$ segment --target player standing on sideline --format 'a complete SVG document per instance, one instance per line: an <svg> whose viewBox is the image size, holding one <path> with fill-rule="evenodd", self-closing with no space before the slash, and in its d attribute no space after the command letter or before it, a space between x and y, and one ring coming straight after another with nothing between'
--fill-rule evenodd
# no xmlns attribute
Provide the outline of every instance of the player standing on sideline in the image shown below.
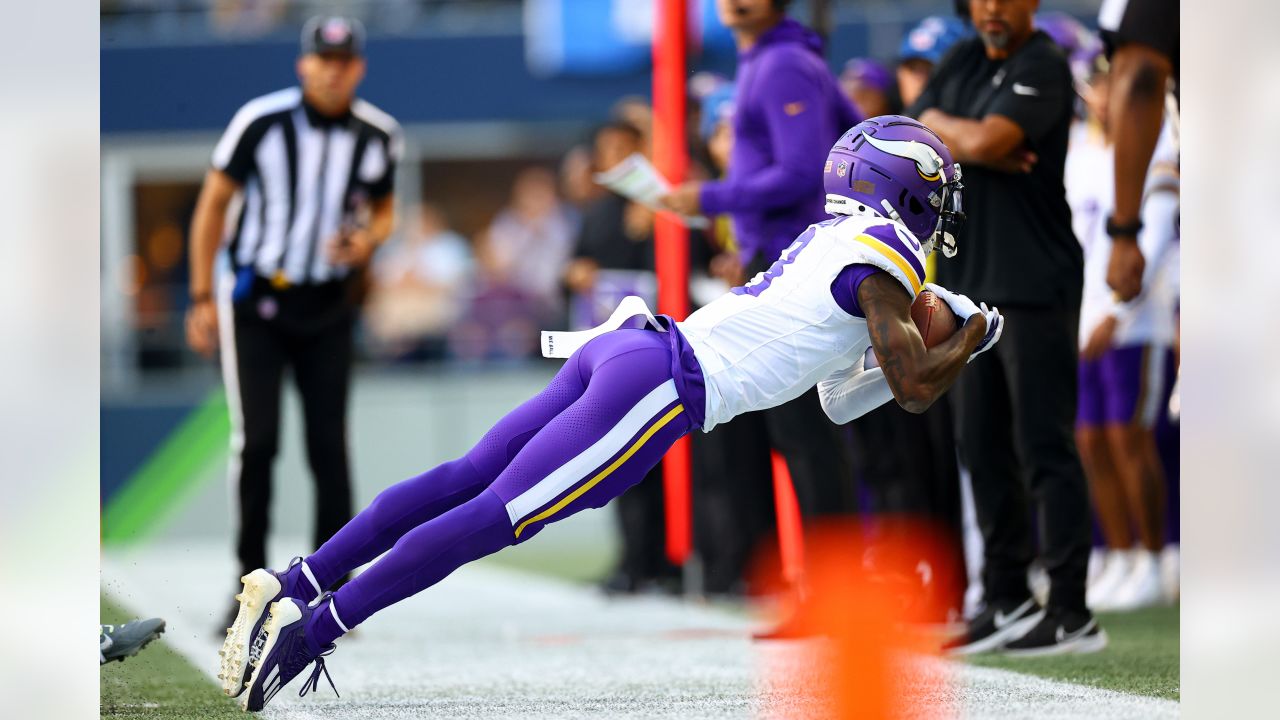
<svg viewBox="0 0 1280 720"><path fill-rule="evenodd" d="M321 544L352 517L346 421L358 274L394 226L393 176L403 143L396 120L354 95L367 67L362 52L363 30L357 21L340 17L314 18L305 25L296 69L302 85L253 99L238 111L213 152L191 226L191 303L186 322L188 344L207 357L221 344L223 373L232 423L230 474L238 493L237 555L244 573L265 564L273 465L279 438L281 386L285 366L291 367L302 400L308 461L316 483L315 541ZM214 292L214 268L228 206L238 193L243 197L227 251L230 266Z"/></svg>
<svg viewBox="0 0 1280 720"><path fill-rule="evenodd" d="M1147 172L1160 135L1167 104L1176 148L1179 122L1179 3L1175 0L1104 0L1099 13L1099 25L1111 59L1111 88L1110 109L1115 146L1114 161L1115 196L1112 214L1106 220L1106 230L1113 240L1106 281L1121 300L1129 300L1141 293L1145 261L1136 238L1143 227L1140 216Z"/></svg>
<svg viewBox="0 0 1280 720"><path fill-rule="evenodd" d="M822 56L822 42L818 35L785 15L788 0L717 0L718 17L733 32L739 52L732 121L733 143L726 177L720 180L686 182L663 200L668 208L685 215L730 215L739 253L738 277L731 285L767 269L785 247L810 224L824 219L819 169L834 140L862 118L843 93ZM835 426L823 415L816 392L808 392L747 422L761 423L769 444L785 457L801 510L806 517L849 513L855 510L848 452Z"/></svg>
<svg viewBox="0 0 1280 720"><path fill-rule="evenodd" d="M334 640L379 610L431 587L461 565L531 538L545 526L587 508L600 507L640 480L678 438L698 428L706 431L741 414L778 406L818 385L827 414L842 423L892 399L918 413L944 393L971 359L998 342L1004 323L998 311L931 285L963 323L949 339L927 350L909 314L922 282L924 257L936 247L954 256L956 235L962 222L960 169L939 137L908 117L883 116L851 128L830 151L823 174L831 218L806 229L767 270L679 322L638 311L649 323L644 329L619 329L590 337L553 334L557 357L573 353L546 389L499 421L466 455L389 488L320 549L281 572L258 570L246 576L240 613L222 649L221 679L228 695L245 693L244 708L255 711L314 661L316 666L299 694L316 688ZM373 566L334 593L324 592L337 578L386 552ZM874 348L881 367L864 369L867 349Z"/></svg>
<svg viewBox="0 0 1280 720"><path fill-rule="evenodd" d="M937 69L919 99L907 112L940 134L966 168L967 199L973 219L965 241L979 250L938 265L940 280L1000 303L1010 318L1010 331L998 351L983 358L958 384L953 396L961 460L970 471L975 507L984 543L984 609L969 623L965 634L951 646L954 653L974 653L1000 649L1011 654L1031 655L1098 651L1108 642L1086 605L1086 582L1090 545L1090 512L1087 484L1073 438L1077 396L1077 338L1083 267L1082 249L1074 236L1062 177L1075 96L1067 60L1049 37L1032 25L1038 0L971 0L968 6L979 37L959 42ZM1052 582L1048 602L1042 611L1029 590L1027 572L1037 550L1031 517L1033 506L1039 521L1040 554Z"/></svg>
<svg viewBox="0 0 1280 720"><path fill-rule="evenodd" d="M1085 253L1085 278L1080 330L1079 403L1076 434L1097 515L1109 548L1097 579L1088 586L1088 605L1096 610L1130 610L1155 604L1164 598L1159 554L1165 545L1165 482L1154 431L1170 370L1176 296L1165 278L1176 269L1177 220L1179 211L1177 158L1168 131L1161 138L1143 206L1144 229L1138 235L1144 257L1148 259L1142 294L1127 303L1118 303L1105 282L1111 243L1105 232L1105 218L1113 198L1112 176L1113 154L1109 131L1107 74L1100 61L1092 78L1082 78L1089 117L1075 125L1066 167L1066 188L1073 211L1073 225ZM1141 545L1134 549L1134 527Z"/></svg>

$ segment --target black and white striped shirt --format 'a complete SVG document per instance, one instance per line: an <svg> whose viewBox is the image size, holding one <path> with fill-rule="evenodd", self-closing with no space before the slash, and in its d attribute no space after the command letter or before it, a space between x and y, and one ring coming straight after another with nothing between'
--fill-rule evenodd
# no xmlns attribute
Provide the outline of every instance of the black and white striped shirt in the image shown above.
<svg viewBox="0 0 1280 720"><path fill-rule="evenodd" d="M290 88L252 99L237 112L214 150L211 164L243 186L243 201L228 251L235 271L252 266L258 276L272 280L277 286L323 283L346 275L346 268L331 266L325 258L324 245L347 222L352 222L369 202L391 194L395 167L403 152L403 136L395 119L364 100L355 99L347 116L332 118L322 116L304 102L300 88Z"/></svg>

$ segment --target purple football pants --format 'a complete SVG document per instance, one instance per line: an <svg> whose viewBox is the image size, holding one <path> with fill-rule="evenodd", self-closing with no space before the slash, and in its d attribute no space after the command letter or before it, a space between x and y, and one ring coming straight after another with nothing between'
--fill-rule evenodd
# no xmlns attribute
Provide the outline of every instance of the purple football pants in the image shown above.
<svg viewBox="0 0 1280 720"><path fill-rule="evenodd" d="M1078 368L1078 385L1077 426L1096 427L1113 424L1140 424L1145 427L1153 427L1167 405L1168 393L1163 390L1167 384L1168 369L1173 365L1172 351L1168 347L1144 344L1109 348L1102 356L1094 360L1081 359Z"/></svg>
<svg viewBox="0 0 1280 720"><path fill-rule="evenodd" d="M388 488L305 561L321 587L328 587L345 574L389 550L382 559L334 593L333 605L345 628L354 627L379 610L430 587L461 565L532 537L544 526L587 508L599 508L641 480L677 439L693 428L674 386L670 347L666 334L645 330L617 330L594 339L569 358L547 388L500 420L467 454ZM314 641L324 645L343 632L329 613L315 613Z"/></svg>

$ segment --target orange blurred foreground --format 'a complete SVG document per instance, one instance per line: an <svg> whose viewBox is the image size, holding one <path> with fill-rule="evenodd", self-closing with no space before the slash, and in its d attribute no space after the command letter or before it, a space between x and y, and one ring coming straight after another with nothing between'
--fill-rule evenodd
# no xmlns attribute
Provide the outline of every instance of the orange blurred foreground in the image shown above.
<svg viewBox="0 0 1280 720"><path fill-rule="evenodd" d="M915 702L912 694L932 685L916 676L927 671L935 689L938 668L925 660L940 657L940 636L935 630L945 619L945 604L940 599L952 596L959 569L951 566L950 557L927 524L898 518L870 523L840 522L818 526L807 532L804 539L805 586L797 596L802 597L788 623L801 636L819 636L825 639L807 641L801 648L804 661L773 670L772 684L789 694L818 695L819 707L832 709L828 717L870 719L901 717ZM758 563L758 578L778 577Z"/></svg>

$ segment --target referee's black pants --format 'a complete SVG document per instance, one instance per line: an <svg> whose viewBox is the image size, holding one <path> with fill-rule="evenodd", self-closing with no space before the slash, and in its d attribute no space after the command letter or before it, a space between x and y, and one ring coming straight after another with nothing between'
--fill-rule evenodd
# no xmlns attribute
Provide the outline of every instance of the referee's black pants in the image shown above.
<svg viewBox="0 0 1280 720"><path fill-rule="evenodd" d="M1036 553L1031 512L1035 511L1040 537L1039 552L1051 580L1049 605L1074 610L1085 609L1085 586L1091 537L1091 518L1087 486L1075 444L1073 432L1077 400L1077 347L1078 309L1001 307L1006 323L1000 343L973 361L961 374L952 392L961 460L970 469L977 518L984 541L984 589L986 601L1018 602L1028 597L1027 570Z"/></svg>
<svg viewBox="0 0 1280 720"><path fill-rule="evenodd" d="M230 344L223 330L223 368L232 419L232 444L231 471L238 497L237 555L244 572L267 566L266 548L272 491L272 467L279 447L282 380L286 366L290 367L302 401L307 458L316 485L314 547L319 547L352 517L352 504L347 442L346 420L353 355L353 329L355 312L343 283L331 283L318 286L302 286L279 292L256 289L253 297L230 306L234 339ZM300 509L304 506L297 498L290 504Z"/></svg>

